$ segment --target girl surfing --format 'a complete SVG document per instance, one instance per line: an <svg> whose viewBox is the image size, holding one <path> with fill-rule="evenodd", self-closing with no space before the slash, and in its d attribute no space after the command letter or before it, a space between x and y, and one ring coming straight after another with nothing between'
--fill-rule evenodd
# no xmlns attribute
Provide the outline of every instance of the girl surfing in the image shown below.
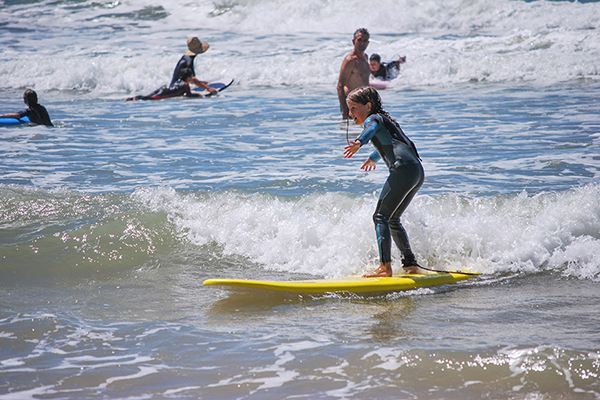
<svg viewBox="0 0 600 400"><path fill-rule="evenodd" d="M364 145L371 141L376 149L363 164L361 169L368 171L375 169L377 160L383 158L389 170L389 175L384 185L373 217L378 243L380 259L380 266L373 271L364 275L364 277L385 277L392 276L391 257L391 245L392 239L401 252L403 259L403 268L407 273L416 274L419 268L410 246L407 234L400 221L401 216L424 182L424 171L417 150L413 143L404 133L397 122L382 108L380 96L374 88L366 86L355 89L349 93L346 100L350 116L358 126L364 123L364 129L360 136L345 147L344 158L350 158Z"/></svg>

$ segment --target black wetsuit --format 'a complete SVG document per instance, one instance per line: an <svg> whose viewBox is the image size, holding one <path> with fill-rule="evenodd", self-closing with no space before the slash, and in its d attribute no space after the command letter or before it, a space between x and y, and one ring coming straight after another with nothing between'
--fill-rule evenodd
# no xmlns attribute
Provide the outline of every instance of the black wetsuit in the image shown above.
<svg viewBox="0 0 600 400"><path fill-rule="evenodd" d="M176 65L173 75L172 80L169 86L173 86L178 80L182 80L181 70L184 68L189 68L192 73L191 77L195 77L194 64L195 55L193 56L187 55L183 55Z"/></svg>
<svg viewBox="0 0 600 400"><path fill-rule="evenodd" d="M371 74L375 77L384 81L391 80L397 77L399 73L399 68L397 68L396 60L392 62L388 63L382 62L379 69L375 72L371 71Z"/></svg>
<svg viewBox="0 0 600 400"><path fill-rule="evenodd" d="M156 90L148 95L143 96L139 95L129 99L130 100L158 100L172 97L183 96L185 95L191 97L201 96L198 94L193 94L190 89L188 83L180 80L178 80L172 85L168 87L162 87Z"/></svg>
<svg viewBox="0 0 600 400"><path fill-rule="evenodd" d="M26 109L19 112L19 119L27 116L32 124L33 123L49 126L53 126L49 115L45 107L39 104L34 104L36 105L31 105Z"/></svg>
<svg viewBox="0 0 600 400"><path fill-rule="evenodd" d="M380 256L380 261L383 265L391 261L391 243L392 239L403 254L403 267L416 265L416 259L410 247L408 237L401 223L400 218L424 182L424 171L416 148L412 142L404 133L401 128L397 127L389 118L381 114L372 114L364 121L364 129L358 139L362 146L371 140L377 150L369 158L376 162L383 157L390 173L383 187L373 218L375 224Z"/></svg>

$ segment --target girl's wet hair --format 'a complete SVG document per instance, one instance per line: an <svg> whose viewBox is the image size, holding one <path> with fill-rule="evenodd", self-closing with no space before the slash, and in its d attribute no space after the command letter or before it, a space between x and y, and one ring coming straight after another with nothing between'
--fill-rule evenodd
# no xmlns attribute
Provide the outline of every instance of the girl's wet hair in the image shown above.
<svg viewBox="0 0 600 400"><path fill-rule="evenodd" d="M371 114L382 114L385 116L397 126L400 127L397 121L390 116L388 112L383 109L380 95L379 94L376 89L370 86L364 86L353 90L347 95L347 100L360 104L365 105L370 102L371 104Z"/></svg>

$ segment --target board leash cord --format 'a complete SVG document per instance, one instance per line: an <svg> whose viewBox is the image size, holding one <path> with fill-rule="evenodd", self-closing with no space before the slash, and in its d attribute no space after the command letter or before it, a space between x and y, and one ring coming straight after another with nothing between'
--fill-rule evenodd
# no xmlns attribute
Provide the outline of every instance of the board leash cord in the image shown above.
<svg viewBox="0 0 600 400"><path fill-rule="evenodd" d="M478 273L474 273L463 271L450 271L438 270L425 267L420 266L422 265L416 264L415 265L422 269L432 272L441 273L457 273L467 275L479 275Z"/></svg>
<svg viewBox="0 0 600 400"><path fill-rule="evenodd" d="M348 145L350 145L349 136L349 119L346 119L346 138Z"/></svg>

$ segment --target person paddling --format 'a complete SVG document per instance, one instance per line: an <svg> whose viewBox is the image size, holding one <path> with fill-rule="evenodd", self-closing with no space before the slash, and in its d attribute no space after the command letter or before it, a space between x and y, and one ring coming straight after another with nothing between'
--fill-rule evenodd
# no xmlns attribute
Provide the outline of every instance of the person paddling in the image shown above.
<svg viewBox="0 0 600 400"><path fill-rule="evenodd" d="M28 117L31 123L49 126L53 126L49 115L45 107L38 103L38 97L36 92L31 89L27 89L24 93L23 97L24 103L28 105L27 109L14 113L1 114L0 117L5 117L19 119L24 117Z"/></svg>
<svg viewBox="0 0 600 400"><path fill-rule="evenodd" d="M400 64L405 63L406 61L406 56L401 57L397 60L388 63L384 62L381 62L381 57L377 54L372 54L369 59L369 63L372 77L385 81L389 81L396 78L399 74L400 70Z"/></svg>
<svg viewBox="0 0 600 400"><path fill-rule="evenodd" d="M364 275L364 277L392 277L391 256L391 245L392 239L403 255L403 268L407 273L414 274L418 272L419 266L410 246L407 234L401 223L400 218L424 182L424 171L415 145L404 133L397 122L382 108L381 99L378 93L373 87L365 86L356 89L349 93L346 100L350 116L358 126L364 123L364 130L356 140L349 142L344 151L344 158L350 158L364 145L371 141L376 149L360 168L368 172L376 168L376 162L382 157L389 170L389 175L382 189L373 218L378 242L380 261L379 267L373 271Z"/></svg>

